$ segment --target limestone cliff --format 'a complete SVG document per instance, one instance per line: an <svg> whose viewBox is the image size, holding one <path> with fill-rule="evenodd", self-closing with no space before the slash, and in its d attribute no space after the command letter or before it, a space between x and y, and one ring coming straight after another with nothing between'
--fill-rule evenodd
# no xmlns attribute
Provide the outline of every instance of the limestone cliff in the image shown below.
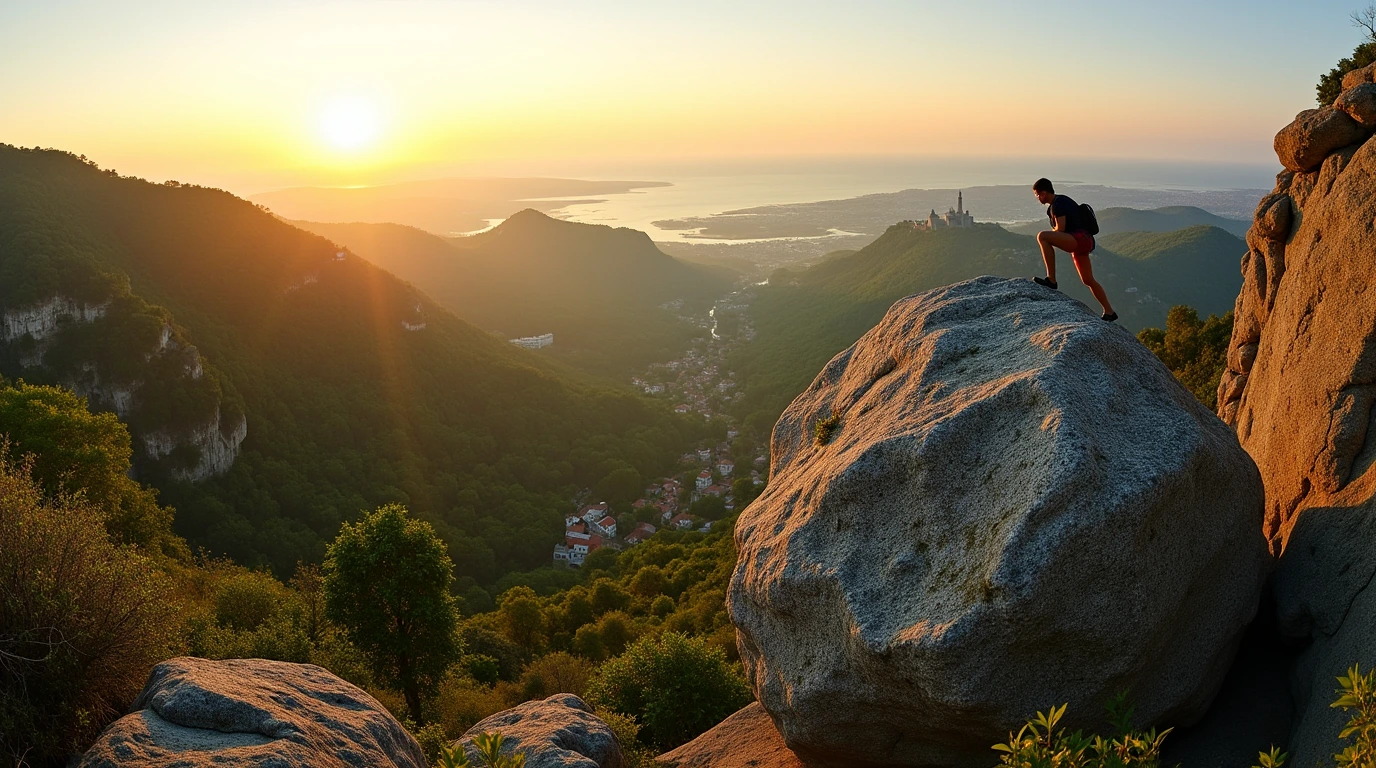
<svg viewBox="0 0 1376 768"><path fill-rule="evenodd" d="M248 430L241 407L227 401L223 383L213 369L209 377L200 353L174 325L169 313L129 294L120 282L111 282L101 300L77 299L61 293L22 303L0 297L0 373L38 383L60 384L87 398L93 409L113 412L131 429L139 470L160 472L179 480L199 481L228 471Z"/></svg>
<svg viewBox="0 0 1376 768"><path fill-rule="evenodd" d="M1376 569L1376 383L1376 205L1376 91L1372 66L1349 74L1336 104L1302 113L1276 136L1275 149L1284 168L1274 190L1258 205L1242 266L1246 282L1236 304L1234 332L1219 393L1219 411L1258 465L1266 491L1265 532L1280 560L1275 587L1282 632L1310 643L1294 671L1294 694L1300 715L1290 747L1294 766L1331 761L1344 714L1329 708L1336 677L1357 661L1368 669L1376 660L1376 590L1369 588Z"/></svg>

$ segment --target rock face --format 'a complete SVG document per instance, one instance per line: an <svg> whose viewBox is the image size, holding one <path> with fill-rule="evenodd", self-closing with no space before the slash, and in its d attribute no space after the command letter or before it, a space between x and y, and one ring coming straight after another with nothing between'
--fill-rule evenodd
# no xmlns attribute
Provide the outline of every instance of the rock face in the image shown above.
<svg viewBox="0 0 1376 768"><path fill-rule="evenodd" d="M527 768L623 768L623 758L619 743L608 725L593 714L591 707L578 696L571 694L557 694L540 701L530 701L486 718L470 728L456 744L462 744L475 765L482 764L472 743L472 737L485 732L500 732L504 737L503 753L525 751Z"/></svg>
<svg viewBox="0 0 1376 768"><path fill-rule="evenodd" d="M1376 140L1359 144L1333 148L1311 171L1279 174L1273 197L1285 197L1290 207L1289 225L1278 229L1259 217L1248 237L1250 251L1243 261L1244 285L1237 302L1227 370L1220 385L1220 415L1236 428L1239 440L1256 461L1266 488L1265 533L1281 559L1274 583L1281 631L1311 641L1293 674L1300 719L1290 745L1293 765L1327 764L1340 745L1336 735L1347 716L1330 708L1336 677L1356 662L1369 669L1376 659L1376 591L1369 588L1376 569L1376 403L1376 267ZM1358 105L1371 97L1373 66L1349 74L1337 104Z"/></svg>
<svg viewBox="0 0 1376 768"><path fill-rule="evenodd" d="M1202 715L1224 676L1240 635L1254 614L1269 558L1260 531L1262 496L1256 469L1228 428L1180 386L1163 365L1124 329L1104 322L1074 300L1026 281L984 277L898 301L875 328L831 361L777 422L772 439L774 477L762 496L743 513L735 528L740 557L727 594L743 662L758 697L788 744L803 760L833 765L980 766L991 764L990 746L1039 710L1068 701L1071 728L1098 725L1106 702L1129 688L1142 723L1185 723ZM841 424L824 446L814 442L814 424L835 412Z"/></svg>
<svg viewBox="0 0 1376 768"><path fill-rule="evenodd" d="M1292 123L1276 135L1274 142L1274 148L1283 166L1289 171L1298 173L1314 170L1334 150L1362 140L1367 132L1344 111L1332 106L1301 112Z"/></svg>
<svg viewBox="0 0 1376 768"><path fill-rule="evenodd" d="M253 659L217 661L184 657L158 664L134 707L135 711L111 725L83 757L80 768L159 768L309 766L315 768L370 767L425 768L426 760L417 742L378 702L359 689L316 666Z"/></svg>
<svg viewBox="0 0 1376 768"><path fill-rule="evenodd" d="M657 763L668 768L805 768L805 764L785 745L768 714L758 702L753 702L711 729L686 744L656 758Z"/></svg>

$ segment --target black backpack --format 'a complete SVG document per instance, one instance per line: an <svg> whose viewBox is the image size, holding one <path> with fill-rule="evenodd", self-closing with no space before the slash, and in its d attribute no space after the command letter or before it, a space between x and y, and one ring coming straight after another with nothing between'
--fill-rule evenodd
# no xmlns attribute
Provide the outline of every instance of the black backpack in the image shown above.
<svg viewBox="0 0 1376 768"><path fill-rule="evenodd" d="M1079 210L1080 225L1086 233L1092 236L1096 236L1100 230L1094 209L1088 203L1080 203Z"/></svg>

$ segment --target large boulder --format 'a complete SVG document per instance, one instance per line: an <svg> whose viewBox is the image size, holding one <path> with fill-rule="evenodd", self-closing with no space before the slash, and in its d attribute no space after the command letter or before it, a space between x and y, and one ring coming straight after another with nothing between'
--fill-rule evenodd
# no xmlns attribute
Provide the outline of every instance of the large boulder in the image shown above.
<svg viewBox="0 0 1376 768"><path fill-rule="evenodd" d="M1280 243L1249 236L1250 253L1244 259L1244 285L1238 299L1227 369L1220 385L1220 416L1235 426L1242 444L1256 461L1266 488L1265 532L1280 559L1274 583L1281 631L1308 644L1293 674L1299 717L1289 745L1294 766L1326 762L1341 748L1337 735L1348 715L1331 707L1336 677L1357 661L1366 670L1376 665L1376 590L1369 588L1376 573L1376 353L1376 245L1372 229L1376 216L1376 140L1329 151L1313 171L1278 175L1275 193L1293 201L1293 223ZM1337 101L1352 108L1372 98L1371 74L1376 67L1369 67L1343 81L1349 87ZM1253 231L1270 229L1270 223L1257 219Z"/></svg>
<svg viewBox="0 0 1376 768"><path fill-rule="evenodd" d="M80 768L193 768L200 766L220 768L309 765L316 768L371 767L423 768L427 765L419 744L373 697L317 666L252 659L215 661L182 656L156 665L132 712L108 727L81 760Z"/></svg>
<svg viewBox="0 0 1376 768"><path fill-rule="evenodd" d="M805 764L787 747L767 712L757 702L753 702L691 741L657 757L656 762L665 768L805 768Z"/></svg>
<svg viewBox="0 0 1376 768"><path fill-rule="evenodd" d="M1278 133L1274 140L1274 148L1283 166L1293 172L1306 172L1315 169L1334 150L1363 140L1370 132L1357 123L1347 112L1332 106L1302 111L1292 123Z"/></svg>
<svg viewBox="0 0 1376 768"><path fill-rule="evenodd" d="M1068 702L1070 728L1101 725L1105 704L1128 689L1142 724L1187 723L1203 714L1227 669L1241 634L1255 612L1269 560L1260 529L1263 496L1255 467L1229 429L1182 387L1156 358L1120 326L1103 322L1076 300L1026 281L983 277L898 301L876 327L832 361L782 415L772 436L773 476L763 495L742 514L735 527L739 558L727 595L741 656L756 693L789 747L805 760L838 766L989 766L992 745L1039 710ZM828 442L814 438L814 426L834 413L840 420Z"/></svg>
<svg viewBox="0 0 1376 768"><path fill-rule="evenodd" d="M483 733L495 732L503 735L503 754L525 752L525 768L622 768L624 760L619 743L610 727L593 713L592 708L578 696L566 693L554 695L539 701L529 701L485 718L470 728L456 744L462 746L476 765L482 765L472 738Z"/></svg>

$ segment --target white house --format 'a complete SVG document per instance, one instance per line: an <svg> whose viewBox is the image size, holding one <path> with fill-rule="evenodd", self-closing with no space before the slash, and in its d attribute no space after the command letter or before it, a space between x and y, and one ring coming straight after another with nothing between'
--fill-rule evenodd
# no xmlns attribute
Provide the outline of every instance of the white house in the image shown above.
<svg viewBox="0 0 1376 768"><path fill-rule="evenodd" d="M696 478L695 485L697 490L702 491L712 485L712 475L710 471L703 469Z"/></svg>
<svg viewBox="0 0 1376 768"><path fill-rule="evenodd" d="M719 473L724 476L729 476L732 474L734 467L734 462L728 458L722 458L718 460L716 467Z"/></svg>

